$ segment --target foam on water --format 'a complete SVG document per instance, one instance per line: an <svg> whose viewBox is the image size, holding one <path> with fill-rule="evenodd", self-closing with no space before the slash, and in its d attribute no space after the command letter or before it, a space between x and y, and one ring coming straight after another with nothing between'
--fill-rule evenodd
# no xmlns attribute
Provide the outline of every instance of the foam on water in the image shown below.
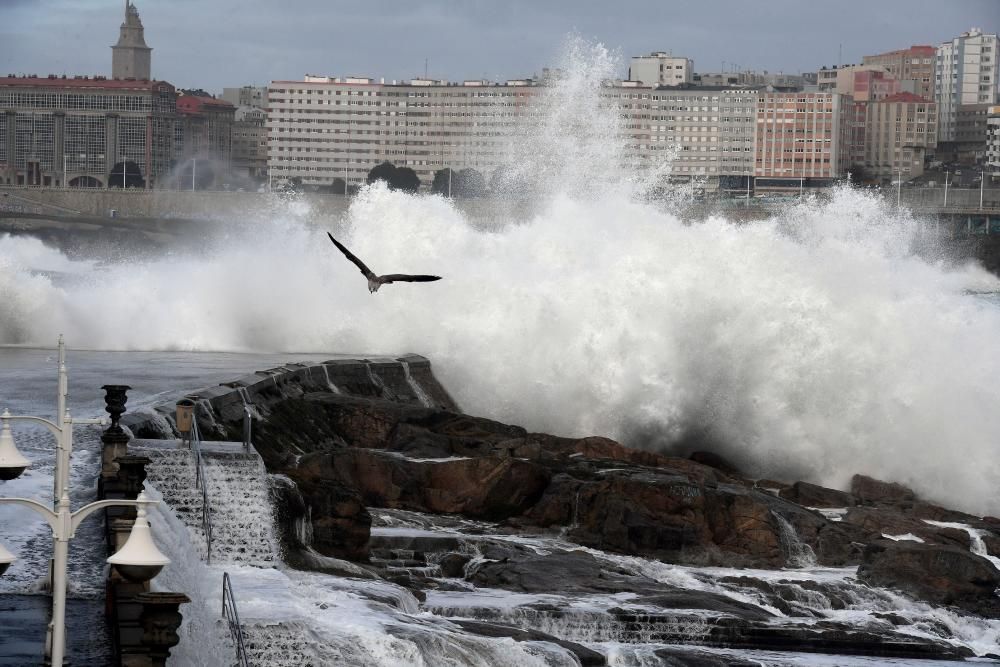
<svg viewBox="0 0 1000 667"><path fill-rule="evenodd" d="M977 513L1000 512L1000 499L993 492L1000 465L991 452L1000 435L1000 348L994 344L1000 313L996 302L966 293L1000 291L1000 281L975 266L947 268L909 253L919 223L868 195L839 188L829 201L804 200L768 221L737 225L719 217L687 225L668 208L645 200L642 179L624 165L614 111L596 95L611 55L572 43L563 79L542 94L533 135L546 138L521 158L553 187L538 195L528 217L509 216L497 230L483 232L445 198L394 193L382 187L364 188L343 220L329 222L347 245L377 271L436 273L445 279L428 285L394 284L371 296L354 266L337 254L323 233L302 223L295 206L276 218L248 213L245 234L205 244L197 253L97 268L16 238L0 237L0 343L46 343L63 331L77 344L103 349L257 350L416 352L430 357L446 386L469 412L565 435L603 434L650 448L705 441L754 471L843 487L855 471L909 484L926 497ZM73 268L58 284L37 269L55 264ZM557 102L569 95L584 100L583 111L571 113Z"/></svg>

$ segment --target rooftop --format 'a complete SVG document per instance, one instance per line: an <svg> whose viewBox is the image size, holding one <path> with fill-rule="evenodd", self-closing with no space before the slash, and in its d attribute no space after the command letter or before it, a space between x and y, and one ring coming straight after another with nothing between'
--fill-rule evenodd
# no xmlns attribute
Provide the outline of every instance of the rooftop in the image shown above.
<svg viewBox="0 0 1000 667"><path fill-rule="evenodd" d="M913 102L926 103L929 101L918 95L908 92L898 92L879 101L882 102Z"/></svg>
<svg viewBox="0 0 1000 667"><path fill-rule="evenodd" d="M47 88L57 89L61 88L118 89L146 90L166 88L173 90L173 86L166 82L153 80L127 79L114 79L101 76L90 77L77 75L71 76L50 74L44 77L35 75L19 76L9 75L5 77L0 77L0 86Z"/></svg>

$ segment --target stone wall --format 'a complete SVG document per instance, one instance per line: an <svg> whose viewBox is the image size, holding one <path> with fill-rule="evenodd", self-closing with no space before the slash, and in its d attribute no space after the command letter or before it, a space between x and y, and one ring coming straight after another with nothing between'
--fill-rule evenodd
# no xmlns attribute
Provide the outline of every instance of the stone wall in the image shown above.
<svg viewBox="0 0 1000 667"><path fill-rule="evenodd" d="M429 360L419 355L409 354L396 358L377 357L363 359L353 358L334 359L321 363L290 363L279 367L258 371L225 383L191 392L188 396L200 404L195 410L203 440L241 440L243 435L222 424L241 422L245 405L250 405L251 414L257 414L258 409L288 398L296 398L308 393L323 392L370 398L381 398L408 405L424 405L457 412L459 407L434 375ZM171 438L179 436L174 427L175 404L158 405L151 411L127 413L120 424L129 427L136 438Z"/></svg>

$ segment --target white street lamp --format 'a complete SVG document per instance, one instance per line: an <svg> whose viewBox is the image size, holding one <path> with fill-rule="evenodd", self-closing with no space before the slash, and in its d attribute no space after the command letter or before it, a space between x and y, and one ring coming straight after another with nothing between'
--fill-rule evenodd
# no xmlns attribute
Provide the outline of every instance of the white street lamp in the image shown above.
<svg viewBox="0 0 1000 667"><path fill-rule="evenodd" d="M30 464L30 460L23 456L17 449L13 439L10 427L5 418L0 426L0 480L9 480L20 476Z"/></svg>
<svg viewBox="0 0 1000 667"><path fill-rule="evenodd" d="M6 571L16 558L0 543L0 575L6 572Z"/></svg>
<svg viewBox="0 0 1000 667"><path fill-rule="evenodd" d="M51 589L53 601L52 619L46 644L50 654L50 665L62 665L65 652L65 615L69 542L82 521L98 510L110 507L138 507L137 517L130 535L122 549L107 560L127 579L134 580L138 577L153 578L170 560L157 549L150 536L145 507L159 501L150 501L143 492L134 500L101 500L93 502L75 511L71 511L68 490L70 456L72 449L72 427L76 424L105 424L105 419L73 420L65 408L68 383L66 377L64 341L59 337L59 386L58 407L63 417L61 427L48 420L36 417L11 415L6 409L0 417L0 479L9 480L18 477L31 463L16 449L9 422L19 420L44 425L55 436L58 444L54 475L55 498L52 509L34 500L19 498L0 498L0 505L9 504L23 506L41 515L51 527L54 540ZM16 558L0 544L0 574L4 573Z"/></svg>
<svg viewBox="0 0 1000 667"><path fill-rule="evenodd" d="M139 506L137 516L129 536L125 543L119 551L107 559L123 577L131 581L138 582L148 581L157 575L170 561L156 546L152 538L144 504ZM140 493L137 502L146 501L145 493Z"/></svg>

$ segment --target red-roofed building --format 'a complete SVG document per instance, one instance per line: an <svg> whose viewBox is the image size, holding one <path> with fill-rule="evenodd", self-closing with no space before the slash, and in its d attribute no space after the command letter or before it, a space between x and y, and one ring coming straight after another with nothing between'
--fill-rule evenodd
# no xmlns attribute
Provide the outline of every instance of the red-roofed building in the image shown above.
<svg viewBox="0 0 1000 667"><path fill-rule="evenodd" d="M232 155L232 133L236 107L229 102L209 96L201 91L181 91L176 102L178 117L175 136L175 158L179 167L177 187L183 188L190 187L205 188L221 186L226 180L230 171Z"/></svg>
<svg viewBox="0 0 1000 667"><path fill-rule="evenodd" d="M169 172L173 158L174 122L176 114L175 88L167 82L134 79L118 80L101 77L50 77L0 77L0 184L13 185L107 187L111 171L122 162L133 162L138 168L146 187L152 187Z"/></svg>

